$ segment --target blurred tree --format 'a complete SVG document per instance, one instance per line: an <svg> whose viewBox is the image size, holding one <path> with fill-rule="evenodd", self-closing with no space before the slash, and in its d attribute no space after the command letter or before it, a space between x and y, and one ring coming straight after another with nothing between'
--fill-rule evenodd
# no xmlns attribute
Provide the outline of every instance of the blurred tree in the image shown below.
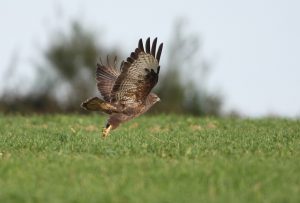
<svg viewBox="0 0 300 203"><path fill-rule="evenodd" d="M16 95L11 89L6 89L0 101L0 110L7 112L15 111L24 112L31 112L29 111L42 112L73 111L77 111L81 110L80 105L82 101L96 94L95 75L96 63L101 53L103 53L102 58L108 53L120 56L116 50L110 50L99 44L97 40L99 37L94 35L94 32L84 27L77 20L71 23L70 29L64 32L60 30L54 30L50 36L49 45L42 52L42 61L34 61L34 65L36 73L35 80L29 93L25 95L21 95L19 91Z"/></svg>
<svg viewBox="0 0 300 203"><path fill-rule="evenodd" d="M70 34L66 34L57 32L44 53L47 63L52 71L55 74L49 82L54 85L46 86L52 88L47 91L52 92L65 110L77 110L81 102L85 99L94 95L96 90L95 79L95 70L97 60L99 57L99 53L111 53L116 56L117 50L109 51L98 43L92 31L83 28L81 24L77 22L73 22L71 26L71 30ZM43 68L39 69L43 71Z"/></svg>
<svg viewBox="0 0 300 203"><path fill-rule="evenodd" d="M95 74L95 65L99 57L99 54L103 53L102 58L106 58L106 54L109 53L113 56L117 55L121 58L123 58L117 50L111 50L107 49L97 42L97 38L94 34L94 32L83 27L78 21L72 23L68 32L62 32L57 30L52 33L49 44L43 52L43 61L35 64L37 76L31 92L25 95L15 95L10 91L6 92L5 97L11 99L0 99L0 110L5 111L25 111L46 112L69 111L79 111L81 102L89 97L96 95ZM213 94L207 90L206 83L210 66L199 52L200 44L198 36L185 33L184 21L180 20L175 25L171 42L167 46L163 54L166 62L163 66L160 79L156 91L163 101L154 107L152 112L181 113L188 113L196 115L220 115L222 102L222 98L218 94Z"/></svg>
<svg viewBox="0 0 300 203"><path fill-rule="evenodd" d="M152 110L156 112L166 112L187 113L195 115L220 115L222 103L222 96L209 92L206 86L206 83L210 66L208 62L199 54L200 44L199 39L197 35L187 34L184 32L185 28L185 21L181 18L175 25L172 38L169 44L169 49L164 53L168 53L168 56L166 64L162 69L162 74L159 81L157 91L156 91L163 101Z"/></svg>

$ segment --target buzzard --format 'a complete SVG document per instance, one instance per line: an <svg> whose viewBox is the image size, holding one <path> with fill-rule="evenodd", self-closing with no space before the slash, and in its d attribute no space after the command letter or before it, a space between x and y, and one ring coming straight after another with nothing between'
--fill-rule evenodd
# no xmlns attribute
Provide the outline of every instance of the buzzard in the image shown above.
<svg viewBox="0 0 300 203"><path fill-rule="evenodd" d="M108 136L109 132L117 127L122 123L130 120L148 111L156 102L160 101L160 98L155 94L151 92L152 88L157 84L160 68L159 62L163 47L163 43L161 43L156 52L157 38L153 39L152 46L148 37L145 44L145 50L142 39L139 39L138 46L125 61L121 62L120 69L116 68L117 59L115 57L113 64L111 64L107 56L107 62L104 66L100 58L100 63L97 64L96 75L97 86L102 98L94 97L87 100L81 104L81 107L87 110L94 111L101 111L109 115L106 126L103 128L102 135L104 137Z"/></svg>

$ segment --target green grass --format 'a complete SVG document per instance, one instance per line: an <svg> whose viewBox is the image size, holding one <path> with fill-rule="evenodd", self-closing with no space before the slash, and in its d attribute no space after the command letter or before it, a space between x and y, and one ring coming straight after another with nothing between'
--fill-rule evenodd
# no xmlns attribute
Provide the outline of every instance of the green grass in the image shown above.
<svg viewBox="0 0 300 203"><path fill-rule="evenodd" d="M105 118L91 113L89 116L75 115L17 116L0 115L0 202L184 202L300 202L300 121L280 119L262 119L252 120L230 119L200 118L177 116L144 116L134 120L122 126L111 134L107 139L100 138L101 127L104 123Z"/></svg>

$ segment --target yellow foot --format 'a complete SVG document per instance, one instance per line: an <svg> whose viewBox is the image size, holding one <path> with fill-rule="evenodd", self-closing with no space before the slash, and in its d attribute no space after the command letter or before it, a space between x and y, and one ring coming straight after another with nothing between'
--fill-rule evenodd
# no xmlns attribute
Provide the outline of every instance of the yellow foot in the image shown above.
<svg viewBox="0 0 300 203"><path fill-rule="evenodd" d="M103 128L102 133L102 137L104 138L108 136L110 131L112 127L112 125L108 125L110 126Z"/></svg>

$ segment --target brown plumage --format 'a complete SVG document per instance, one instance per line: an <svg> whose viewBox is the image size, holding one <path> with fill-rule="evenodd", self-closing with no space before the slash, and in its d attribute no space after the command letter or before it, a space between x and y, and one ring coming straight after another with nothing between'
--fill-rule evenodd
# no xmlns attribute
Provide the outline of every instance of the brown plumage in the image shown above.
<svg viewBox="0 0 300 203"><path fill-rule="evenodd" d="M138 44L138 48L135 49L126 60L121 63L120 70L116 66L117 60L115 57L113 64L110 64L109 57L107 57L107 63L105 66L100 59L100 64L97 64L96 74L97 86L99 91L102 96L103 100L97 97L91 98L81 104L81 107L87 110L97 111L101 111L110 115L102 134L105 138L109 134L110 130L114 129L122 123L134 118L144 113L152 107L156 102L160 100L158 96L150 91L157 84L160 68L159 62L163 46L161 42L156 52L157 38L154 39L151 47L150 42L150 38L148 38L144 47L142 39L139 40Z"/></svg>

